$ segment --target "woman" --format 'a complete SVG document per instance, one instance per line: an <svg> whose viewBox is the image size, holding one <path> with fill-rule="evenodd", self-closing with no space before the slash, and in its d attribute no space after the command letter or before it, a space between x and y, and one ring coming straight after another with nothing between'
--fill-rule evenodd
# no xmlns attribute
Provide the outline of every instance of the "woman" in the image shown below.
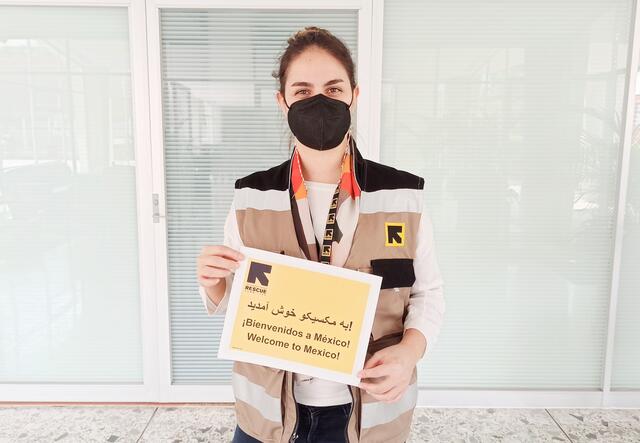
<svg viewBox="0 0 640 443"><path fill-rule="evenodd" d="M291 441L344 442L404 442L408 437L417 395L417 363L436 342L444 315L443 283L436 260L430 219L422 210L424 179L414 174L362 158L350 131L351 115L359 94L353 61L347 47L327 30L308 26L288 40L288 46L280 58L280 69L274 74L280 85L276 98L295 138L295 146L289 160L269 169L255 172L236 181L233 202L226 220L224 245L204 246L198 259L197 270L201 296L210 315L223 313L226 308L233 274L243 256L238 249L244 245L379 275L383 278L366 360L359 385L353 386L234 360L233 381L237 422L233 442L284 442Z"/></svg>

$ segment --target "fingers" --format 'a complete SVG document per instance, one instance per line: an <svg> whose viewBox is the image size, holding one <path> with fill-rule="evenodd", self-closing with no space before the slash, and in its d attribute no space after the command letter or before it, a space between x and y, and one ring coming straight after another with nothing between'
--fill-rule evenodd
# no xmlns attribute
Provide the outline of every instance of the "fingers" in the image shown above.
<svg viewBox="0 0 640 443"><path fill-rule="evenodd" d="M387 398L380 399L383 401L387 403L393 403L399 400L403 395L406 390L406 387L402 389L397 389L397 392L393 392L396 390L391 390L388 394L384 394Z"/></svg>
<svg viewBox="0 0 640 443"><path fill-rule="evenodd" d="M385 392L379 393L374 392L367 390L367 393L372 396L376 399L382 401L386 403L392 403L398 401L402 397L406 390L408 385L403 383L402 385L398 385L393 387Z"/></svg>
<svg viewBox="0 0 640 443"><path fill-rule="evenodd" d="M234 271L239 267L239 261L244 259L244 254L232 248L222 245L213 245L209 246L204 246L198 258L198 271L201 276L212 277L222 277L228 274L228 272L221 272L215 268L221 268L225 270Z"/></svg>
<svg viewBox="0 0 640 443"><path fill-rule="evenodd" d="M245 258L244 254L237 250L224 245L209 245L203 247L197 261L197 279L200 284L206 287L215 286L225 277L236 270L240 265L239 261Z"/></svg>
<svg viewBox="0 0 640 443"><path fill-rule="evenodd" d="M375 353L365 365L365 368L358 373L358 377L376 379L372 381L361 381L359 387L375 398L387 402L392 402L400 398L409 382L400 373L400 368L395 362L384 362L373 367L366 367L383 360L383 355Z"/></svg>
<svg viewBox="0 0 640 443"><path fill-rule="evenodd" d="M359 386L367 391L367 392L375 394L383 394L387 392L391 389L397 384L397 380L390 376L385 376L382 380L374 382L361 382Z"/></svg>
<svg viewBox="0 0 640 443"><path fill-rule="evenodd" d="M236 270L240 265L238 261L220 256L204 256L201 261L201 275L211 277L222 277Z"/></svg>
<svg viewBox="0 0 640 443"><path fill-rule="evenodd" d="M198 283L206 288L216 286L222 279L223 278L218 278L208 277L198 276L197 279Z"/></svg>
<svg viewBox="0 0 640 443"><path fill-rule="evenodd" d="M365 370L369 368L372 368L378 365L383 362L383 358L384 356L382 352L376 352L367 360L365 362L363 369L364 370L359 373L361 374ZM363 375L358 376L363 377Z"/></svg>
<svg viewBox="0 0 640 443"><path fill-rule="evenodd" d="M246 257L240 251L227 246L222 244L220 245L207 245L202 248L200 256L224 256L239 261L244 259Z"/></svg>
<svg viewBox="0 0 640 443"><path fill-rule="evenodd" d="M367 362L364 369L359 372L359 377L364 378L370 378L379 377L387 375L390 375L391 366L387 364L380 364L372 368Z"/></svg>

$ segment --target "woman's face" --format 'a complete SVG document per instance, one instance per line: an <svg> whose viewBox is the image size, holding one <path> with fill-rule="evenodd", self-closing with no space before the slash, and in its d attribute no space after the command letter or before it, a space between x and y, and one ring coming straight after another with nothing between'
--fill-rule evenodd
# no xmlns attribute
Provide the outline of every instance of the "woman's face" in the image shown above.
<svg viewBox="0 0 640 443"><path fill-rule="evenodd" d="M357 102L357 97L359 93L358 85L352 91L347 72L341 63L327 51L314 46L307 49L291 62L287 70L284 98L278 90L276 97L286 119L288 112L287 104L289 107L295 102L321 93L331 98L343 101L347 104L351 103L350 109L353 109ZM284 99L286 97L286 106Z"/></svg>

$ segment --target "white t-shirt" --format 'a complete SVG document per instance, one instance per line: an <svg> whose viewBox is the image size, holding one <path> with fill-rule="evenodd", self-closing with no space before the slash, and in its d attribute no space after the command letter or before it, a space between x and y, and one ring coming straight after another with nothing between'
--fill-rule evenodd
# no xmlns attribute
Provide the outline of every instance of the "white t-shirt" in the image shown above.
<svg viewBox="0 0 640 443"><path fill-rule="evenodd" d="M326 406L353 402L348 385L302 374L294 373L294 395L298 403L316 406ZM316 237L321 246L330 204L337 184L317 182L305 180L311 216Z"/></svg>

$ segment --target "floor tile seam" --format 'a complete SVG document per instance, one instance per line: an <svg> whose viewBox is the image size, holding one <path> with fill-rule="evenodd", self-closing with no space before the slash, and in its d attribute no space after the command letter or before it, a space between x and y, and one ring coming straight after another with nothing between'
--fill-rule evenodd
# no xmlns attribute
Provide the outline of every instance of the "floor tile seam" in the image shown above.
<svg viewBox="0 0 640 443"><path fill-rule="evenodd" d="M151 422L155 416L159 408L157 407L155 407L150 417L142 431L136 441L136 443L139 443L142 438L143 437Z"/></svg>
<svg viewBox="0 0 640 443"><path fill-rule="evenodd" d="M558 427L561 431L566 437L569 441L569 442L574 443L572 439L570 438L568 434L553 416L550 411L546 408L545 409L545 410L549 416Z"/></svg>

